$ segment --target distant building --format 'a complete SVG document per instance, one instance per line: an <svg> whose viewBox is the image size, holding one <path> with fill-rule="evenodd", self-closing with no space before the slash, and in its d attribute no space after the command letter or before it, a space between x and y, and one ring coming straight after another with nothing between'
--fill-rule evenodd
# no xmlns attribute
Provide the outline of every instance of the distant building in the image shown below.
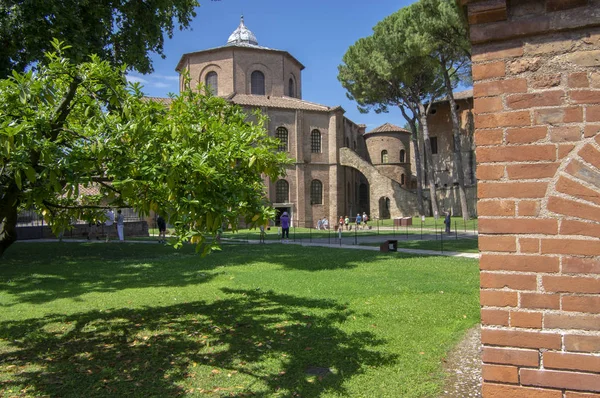
<svg viewBox="0 0 600 398"><path fill-rule="evenodd" d="M192 88L201 83L215 94L252 111L259 108L269 119L267 128L270 135L280 139L280 149L296 161L286 169L286 176L275 182L266 181L269 199L280 214L286 210L298 226L314 226L323 216L335 221L340 215L352 217L365 212L373 219L417 215L416 194L409 189L416 181L412 177L410 132L387 123L369 132L365 132L365 125L357 124L344 116L345 111L339 106L329 106L302 100L302 64L288 52L260 46L255 36L245 25L243 18L224 46L183 54L175 70L189 73ZM181 77L181 90L185 81Z"/></svg>

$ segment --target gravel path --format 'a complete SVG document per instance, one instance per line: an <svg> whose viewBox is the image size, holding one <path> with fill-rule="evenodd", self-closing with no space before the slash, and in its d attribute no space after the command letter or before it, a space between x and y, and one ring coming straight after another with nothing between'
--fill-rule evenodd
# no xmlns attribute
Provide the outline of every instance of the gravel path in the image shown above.
<svg viewBox="0 0 600 398"><path fill-rule="evenodd" d="M482 377L481 370L481 333L480 326L478 325L467 331L463 339L448 355L445 361L444 368L447 375L444 392L439 398L449 398L468 397L481 398Z"/></svg>

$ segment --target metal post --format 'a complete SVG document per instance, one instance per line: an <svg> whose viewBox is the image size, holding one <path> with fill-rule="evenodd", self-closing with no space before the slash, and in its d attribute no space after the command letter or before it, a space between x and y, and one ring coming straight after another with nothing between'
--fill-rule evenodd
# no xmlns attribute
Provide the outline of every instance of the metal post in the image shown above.
<svg viewBox="0 0 600 398"><path fill-rule="evenodd" d="M406 238L408 241L408 234L409 236L408 231L408 224L407 222L406 229Z"/></svg>
<svg viewBox="0 0 600 398"><path fill-rule="evenodd" d="M310 227L309 230L309 242L313 243L312 242L312 227Z"/></svg>
<svg viewBox="0 0 600 398"><path fill-rule="evenodd" d="M441 230L440 235L441 250L442 254L444 250L443 247L443 233L442 231L444 230Z"/></svg>
<svg viewBox="0 0 600 398"><path fill-rule="evenodd" d="M355 245L357 245L357 228L355 228Z"/></svg>
<svg viewBox="0 0 600 398"><path fill-rule="evenodd" d="M455 220L455 240L459 239L458 238L457 233L457 223Z"/></svg>
<svg viewBox="0 0 600 398"><path fill-rule="evenodd" d="M421 240L423 240L423 223L421 220Z"/></svg>

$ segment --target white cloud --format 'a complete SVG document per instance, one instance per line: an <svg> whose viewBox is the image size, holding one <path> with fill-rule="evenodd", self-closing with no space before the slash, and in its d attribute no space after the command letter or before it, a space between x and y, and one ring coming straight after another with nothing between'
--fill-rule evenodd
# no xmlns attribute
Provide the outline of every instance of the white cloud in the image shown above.
<svg viewBox="0 0 600 398"><path fill-rule="evenodd" d="M126 77L126 78L129 82L134 83L138 82L144 84L148 83L149 82L145 79L139 76L128 74Z"/></svg>

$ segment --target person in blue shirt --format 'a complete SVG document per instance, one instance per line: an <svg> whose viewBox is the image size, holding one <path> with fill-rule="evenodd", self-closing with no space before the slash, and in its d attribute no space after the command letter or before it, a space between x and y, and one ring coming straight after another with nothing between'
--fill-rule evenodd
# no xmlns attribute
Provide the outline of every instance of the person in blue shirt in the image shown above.
<svg viewBox="0 0 600 398"><path fill-rule="evenodd" d="M357 214L356 219L356 229L358 230L361 224L362 220L361 215L359 214Z"/></svg>

